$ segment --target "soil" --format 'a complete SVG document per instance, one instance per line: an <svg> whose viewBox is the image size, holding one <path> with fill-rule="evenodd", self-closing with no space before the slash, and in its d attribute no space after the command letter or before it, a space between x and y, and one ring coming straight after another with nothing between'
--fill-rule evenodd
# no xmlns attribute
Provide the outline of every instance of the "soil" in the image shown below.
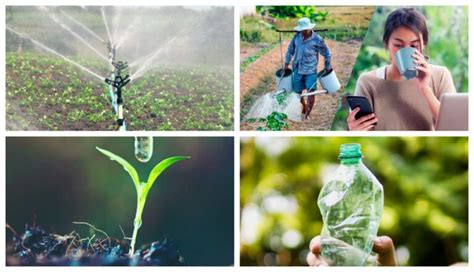
<svg viewBox="0 0 474 272"><path fill-rule="evenodd" d="M250 57L258 53L262 48L261 46L249 47L251 46L242 46L241 44L240 51L240 60L242 61L249 57Z"/></svg>
<svg viewBox="0 0 474 272"><path fill-rule="evenodd" d="M339 42L327 39L325 41L327 45L331 50L332 58L331 64L336 72L342 87L336 94L329 94L317 95L315 105L308 120L298 122L288 121L289 126L283 130L293 131L312 130L330 130L335 115L340 103L341 96L350 77L352 72L352 68L355 62L362 42L355 40L350 40L346 42ZM245 114L254 102L261 94L276 90L274 75L275 71L281 66L280 57L280 47L278 46L267 53L248 66L246 70L241 74L240 83L241 115ZM265 126L265 123L248 123L241 121L241 130L254 130L259 127ZM318 70L323 69L324 58L320 57ZM289 41L284 41L284 54L286 50ZM318 89L322 88L318 82Z"/></svg>
<svg viewBox="0 0 474 272"><path fill-rule="evenodd" d="M262 78L269 75L274 75L277 69L281 68L281 62L280 45L271 50L267 53L258 58L255 62L251 63L240 76L240 97L241 101L253 89L258 86ZM240 56L241 60L245 59L245 58L250 56L249 53L252 52L256 52L252 55L258 53L248 47L243 48L245 49L241 49ZM288 41L284 41L282 46L283 54L285 54L289 43L289 39Z"/></svg>
<svg viewBox="0 0 474 272"><path fill-rule="evenodd" d="M30 226L26 225L25 231L21 236L10 228L14 234L12 239L7 245L6 265L9 266L179 266L184 265L183 259L175 243L167 239L144 245L136 251L133 257L129 257L128 253L130 248L127 240L121 240L113 238L97 238L93 239L85 238L81 238L74 232L67 235L61 235L50 233L38 226Z"/></svg>

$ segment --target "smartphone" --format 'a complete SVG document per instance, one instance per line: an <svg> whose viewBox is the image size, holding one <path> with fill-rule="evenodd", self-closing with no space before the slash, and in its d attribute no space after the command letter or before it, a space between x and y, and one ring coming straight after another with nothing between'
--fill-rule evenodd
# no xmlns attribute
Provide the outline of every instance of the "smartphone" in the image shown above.
<svg viewBox="0 0 474 272"><path fill-rule="evenodd" d="M356 120L357 119L366 115L374 113L371 105L367 97L363 96L347 96L346 98L351 110L353 110L359 106L360 110L355 116Z"/></svg>

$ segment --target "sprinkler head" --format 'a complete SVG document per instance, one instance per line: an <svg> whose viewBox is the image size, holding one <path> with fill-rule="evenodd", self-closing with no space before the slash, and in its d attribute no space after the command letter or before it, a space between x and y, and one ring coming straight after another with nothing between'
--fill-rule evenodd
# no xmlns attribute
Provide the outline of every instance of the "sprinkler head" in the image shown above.
<svg viewBox="0 0 474 272"><path fill-rule="evenodd" d="M108 85L109 84L118 89L120 89L130 82L130 80L129 75L124 76L126 77L118 76L114 78L116 79L112 80L106 77L105 81Z"/></svg>
<svg viewBox="0 0 474 272"><path fill-rule="evenodd" d="M121 70L120 71L125 69L128 68L128 63L126 62L119 61L117 62L112 62L112 64L117 70Z"/></svg>

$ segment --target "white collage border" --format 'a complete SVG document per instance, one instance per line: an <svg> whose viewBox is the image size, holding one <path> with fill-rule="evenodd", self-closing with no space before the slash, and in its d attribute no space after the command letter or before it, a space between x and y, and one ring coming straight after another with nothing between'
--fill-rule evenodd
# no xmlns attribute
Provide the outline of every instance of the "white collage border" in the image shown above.
<svg viewBox="0 0 474 272"><path fill-rule="evenodd" d="M240 137L282 137L311 136L332 137L355 136L369 137L396 136L444 137L448 136L469 137L474 126L474 120L470 117L469 126L472 130L465 132L429 132L425 131L415 132L358 132L330 131L294 131L274 132L240 131L239 116L240 112L239 93L240 87L239 68L239 7L251 5L384 5L392 6L415 5L469 5L469 56L473 57L474 33L474 11L470 0L453 0L449 1L435 0L383 0L362 0L358 1L344 0L202 0L175 0L171 1L163 0L0 0L0 28L5 30L5 6L32 5L99 5L174 6L178 5L199 6L203 5L234 6L234 131L166 131L126 132L106 131L102 132L88 131L73 132L69 131L52 132L48 131L5 131L5 50L0 50L0 130L1 136L0 152L4 161L0 164L0 174L2 178L0 189L0 215L6 221L6 149L6 137L48 137L97 136L101 137L114 136L132 136L141 135L148 136L189 137L234 137L234 266L228 267L73 267L69 268L61 267L5 267L5 230L0 236L0 267L2 271L62 271L66 270L109 271L242 271L303 271L327 270L332 271L460 271L467 271L473 268L474 253L470 250L469 255L470 265L466 267L361 267L354 268L334 267L321 268L303 267L239 267L240 259ZM469 197L469 218L472 218L474 202ZM0 38L0 45L5 49L5 33ZM474 146L469 140L469 153L474 153ZM469 183L473 182L474 173L469 173ZM469 100L473 100L472 88L469 88ZM472 57L469 60L469 68L474 66L474 61ZM474 73L472 68L469 71L469 78L474 78ZM469 195L473 195L474 188L469 186ZM472 117L474 110L470 107L468 116ZM473 163L469 160L469 168L473 169ZM469 234L469 245L474 241ZM469 233L474 229L470 224Z"/></svg>

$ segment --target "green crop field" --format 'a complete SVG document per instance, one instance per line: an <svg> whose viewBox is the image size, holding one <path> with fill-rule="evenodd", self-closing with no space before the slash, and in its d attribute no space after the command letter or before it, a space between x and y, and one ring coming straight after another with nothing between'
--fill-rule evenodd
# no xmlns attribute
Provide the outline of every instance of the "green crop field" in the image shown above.
<svg viewBox="0 0 474 272"><path fill-rule="evenodd" d="M38 53L14 53L8 52L6 56L6 125L8 130L114 130L116 125L106 84L89 76L76 67L61 59ZM129 130L231 130L233 126L233 69L198 65L193 67L160 68L151 71L125 87L123 91L124 113ZM87 62L88 67L107 69L102 62Z"/></svg>
<svg viewBox="0 0 474 272"><path fill-rule="evenodd" d="M119 129L118 114L113 108L110 90L113 84L115 106L121 101L126 130L232 130L234 121L233 110L234 103L233 48L233 9L228 7L202 7L198 8L174 6L167 7L61 6L12 6L6 8L6 129L11 130L102 130L113 131ZM127 75L132 80L125 86L117 88L119 81L113 82L119 75L124 79ZM119 63L124 63L123 68L117 68Z"/></svg>

